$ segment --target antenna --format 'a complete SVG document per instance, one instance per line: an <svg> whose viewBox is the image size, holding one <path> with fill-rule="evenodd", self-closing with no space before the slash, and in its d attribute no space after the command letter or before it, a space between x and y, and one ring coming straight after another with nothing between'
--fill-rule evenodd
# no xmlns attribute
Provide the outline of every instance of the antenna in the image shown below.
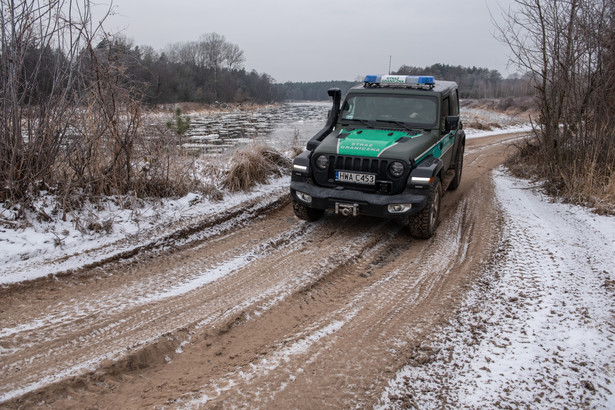
<svg viewBox="0 0 615 410"><path fill-rule="evenodd" d="M388 73L390 76L391 72L391 65L392 55L390 55L389 62L389 66Z"/></svg>

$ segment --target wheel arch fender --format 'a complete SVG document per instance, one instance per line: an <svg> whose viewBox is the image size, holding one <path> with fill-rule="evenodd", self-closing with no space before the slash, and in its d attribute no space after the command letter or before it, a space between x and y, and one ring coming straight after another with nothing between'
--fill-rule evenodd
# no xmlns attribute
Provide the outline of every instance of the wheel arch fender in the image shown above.
<svg viewBox="0 0 615 410"><path fill-rule="evenodd" d="M441 178L440 174L442 170L444 165L443 161L439 158L431 156L426 158L420 162L414 167L410 173L408 180L408 184L414 185L418 183L424 184L428 184L431 182L427 181L435 177Z"/></svg>

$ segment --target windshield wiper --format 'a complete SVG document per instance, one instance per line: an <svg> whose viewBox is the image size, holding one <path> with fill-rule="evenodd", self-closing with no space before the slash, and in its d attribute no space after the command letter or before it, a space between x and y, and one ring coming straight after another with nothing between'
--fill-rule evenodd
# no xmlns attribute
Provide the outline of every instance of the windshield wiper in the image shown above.
<svg viewBox="0 0 615 410"><path fill-rule="evenodd" d="M349 122L346 124L349 124L354 121L357 122L359 122L369 127L374 127L374 124L370 121L362 119L358 119L354 118L352 119L342 119L341 123L343 124L341 125L345 125L345 122Z"/></svg>
<svg viewBox="0 0 615 410"><path fill-rule="evenodd" d="M376 120L376 122L383 123L391 123L402 127L411 132L416 133L420 133L420 131L418 131L409 126L408 123L406 123L401 121L389 120L382 120L378 119L380 120Z"/></svg>

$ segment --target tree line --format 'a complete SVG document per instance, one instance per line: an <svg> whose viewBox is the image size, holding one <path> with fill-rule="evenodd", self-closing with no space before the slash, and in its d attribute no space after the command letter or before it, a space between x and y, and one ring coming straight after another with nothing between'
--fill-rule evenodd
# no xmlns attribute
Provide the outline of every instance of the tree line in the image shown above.
<svg viewBox="0 0 615 410"><path fill-rule="evenodd" d="M395 75L431 75L438 79L458 82L461 98L498 98L530 96L533 92L527 77L516 74L503 78L499 71L485 68L455 66L443 64L436 64L426 67L416 67L403 65L396 71L391 73ZM362 78L355 81L301 82L288 82L276 85L279 94L286 100L320 100L327 99L327 89L334 87L340 88L344 94L350 88L362 82Z"/></svg>
<svg viewBox="0 0 615 410"><path fill-rule="evenodd" d="M267 74L243 69L244 55L238 45L226 41L225 37L217 33L209 33L201 36L199 40L175 43L168 46L160 53L149 46L134 46L132 42L121 36L107 37L96 44L95 49L108 54L121 65L125 78L135 84L139 84L142 90L142 101L147 104L161 104L183 102L194 102L207 104L215 102L247 102L260 104L278 101L273 85L275 81Z"/></svg>
<svg viewBox="0 0 615 410"><path fill-rule="evenodd" d="M511 75L505 79L498 70L488 69L488 68L456 66L438 63L424 68L403 65L393 74L402 75L430 75L443 80L454 81L459 85L460 98L473 98L477 99L488 98L495 98L518 97L531 95L533 92L529 83L527 77L516 74Z"/></svg>
<svg viewBox="0 0 615 410"><path fill-rule="evenodd" d="M274 89L274 79L267 74L244 70L243 65L245 59L242 51L238 45L226 41L225 36L215 33L201 35L200 40L175 43L168 46L160 53L148 46L134 47L126 40L116 37L111 45L117 52L127 57L124 63L128 76L144 84L144 102L151 104L186 102L211 103L216 101L242 103L246 102L262 104L280 100Z"/></svg>

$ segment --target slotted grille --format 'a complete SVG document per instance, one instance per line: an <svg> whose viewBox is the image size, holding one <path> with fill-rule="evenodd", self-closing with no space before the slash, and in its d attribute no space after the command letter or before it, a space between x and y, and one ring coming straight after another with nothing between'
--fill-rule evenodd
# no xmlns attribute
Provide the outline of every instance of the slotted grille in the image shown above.
<svg viewBox="0 0 615 410"><path fill-rule="evenodd" d="M379 158L367 157L349 156L333 154L328 154L329 162L329 167L325 170L321 170L313 164L312 168L314 171L315 182L319 185L328 187L345 186L351 185L353 189L365 191L375 191L379 190L379 186L378 182L375 186L371 186L334 182L335 171L345 171L369 173L376 174L376 181L390 181L392 184L392 193L397 193L403 191L409 170L401 178L391 178L388 174L387 170L388 166L392 160Z"/></svg>

